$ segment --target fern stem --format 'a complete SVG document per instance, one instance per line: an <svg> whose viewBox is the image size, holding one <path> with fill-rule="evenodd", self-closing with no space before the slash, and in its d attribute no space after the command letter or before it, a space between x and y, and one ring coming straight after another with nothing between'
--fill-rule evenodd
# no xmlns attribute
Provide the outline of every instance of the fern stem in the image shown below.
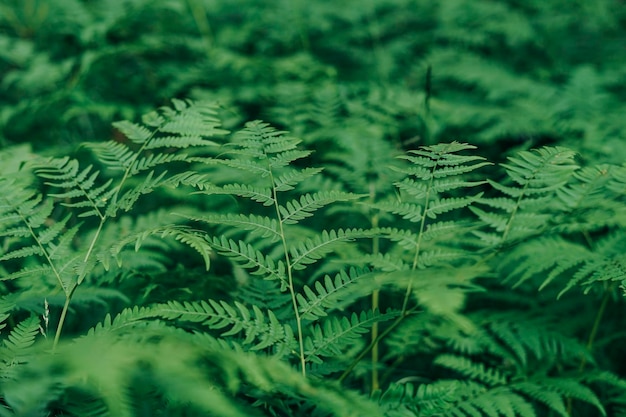
<svg viewBox="0 0 626 417"><path fill-rule="evenodd" d="M79 275L69 292L64 289L66 295L66 299L64 305L57 327L53 344L53 350L56 346L60 338L71 300L74 292L84 277ZM111 205L116 204L120 192L124 184L131 174L131 169L141 153L146 147L149 141L154 137L158 130L157 128L150 136L135 154L131 160L122 178L116 188L116 190L112 197ZM106 212L103 215L95 204L97 214L100 218L100 222L83 260L83 264L88 262L93 252L95 245L99 238L104 225L109 216ZM58 278L63 289L63 284L59 275Z"/></svg>
<svg viewBox="0 0 626 417"><path fill-rule="evenodd" d="M268 166L269 175L272 186L272 193L274 201L274 205L276 212L280 232L280 236L283 248L287 271L288 287L289 290L296 323L299 347L299 357L302 375L306 378L306 363L304 347L304 340L302 326L302 320L299 312L295 290L291 260L289 255L288 246L285 236L283 221L283 219L280 213L274 178L272 173L271 166Z"/></svg>
<svg viewBox="0 0 626 417"><path fill-rule="evenodd" d="M66 296L65 302L61 313L55 334L54 341L53 340L52 350L54 351L56 348L60 339L64 325L72 298L73 294L78 286L74 285L70 291Z"/></svg>
<svg viewBox="0 0 626 417"><path fill-rule="evenodd" d="M506 240L507 239L517 212L520 206L521 202L525 196L525 192L527 187L527 184L523 186L522 192L518 198L507 223L504 231L502 237L501 245L503 245Z"/></svg>
<svg viewBox="0 0 626 417"><path fill-rule="evenodd" d="M591 351L598 331L611 295L611 286L605 292L604 296L595 318L594 323L590 332L587 342L586 346L587 350ZM583 356L579 369L581 372L586 364L586 360Z"/></svg>
<svg viewBox="0 0 626 417"><path fill-rule="evenodd" d="M415 253L411 269L413 272L417 269L421 247L421 244L424 232L426 221L426 213L428 209L428 204L430 199L430 195L434 181L434 172L436 171L438 164L438 160L433 167L431 172L431 176L424 199L423 212L421 218L419 231L415 249ZM412 290L413 280L411 279L408 284L401 311L403 316L406 311Z"/></svg>
<svg viewBox="0 0 626 417"><path fill-rule="evenodd" d="M106 216L102 218L100 222L93 238L91 241L90 245L83 260L84 263L86 263L90 257L93 250L95 246L95 244L98 239L106 219Z"/></svg>
<svg viewBox="0 0 626 417"><path fill-rule="evenodd" d="M379 389L379 374L378 370L379 354L379 344L377 340L379 333L379 325L376 321L371 328L371 340L373 344L371 352L372 371L371 374L371 393ZM376 288L372 293L372 310L375 311L379 309L379 303L380 291ZM377 255L380 250L380 236L374 236L372 243L372 254ZM376 198L376 193L375 184L372 180L369 187L369 195L371 202L374 202ZM379 218L378 214L373 214L371 217L371 222L372 228L376 229L379 225Z"/></svg>

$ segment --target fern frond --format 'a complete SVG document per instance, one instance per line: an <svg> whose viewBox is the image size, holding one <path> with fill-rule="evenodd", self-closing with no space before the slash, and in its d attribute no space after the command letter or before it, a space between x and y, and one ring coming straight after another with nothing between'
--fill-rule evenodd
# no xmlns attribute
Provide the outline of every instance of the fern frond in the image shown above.
<svg viewBox="0 0 626 417"><path fill-rule="evenodd" d="M112 141L103 142L89 143L83 145L96 155L98 160L109 169L111 170L124 172L131 166L138 156L134 150L124 143Z"/></svg>
<svg viewBox="0 0 626 417"><path fill-rule="evenodd" d="M158 317L154 310L148 307L140 307L136 306L131 308L127 308L123 310L114 317L113 318L109 312L104 319L93 327L87 332L87 336L110 332L120 332L126 330L132 329L136 327L147 319Z"/></svg>
<svg viewBox="0 0 626 417"><path fill-rule="evenodd" d="M425 216L432 219L436 219L438 215L454 210L470 206L474 202L478 200L484 193L480 193L473 196L467 197L449 198L445 198L437 199L429 203L428 207L425 212Z"/></svg>
<svg viewBox="0 0 626 417"><path fill-rule="evenodd" d="M423 205L398 201L396 200L392 200L390 201L386 201L375 203L364 203L365 205L378 210L399 215L404 219L408 220L411 222L420 222L423 218Z"/></svg>
<svg viewBox="0 0 626 417"><path fill-rule="evenodd" d="M370 236L371 232L361 229L339 229L327 231L325 229L321 234L291 247L289 250L291 261L291 265L294 270L304 269L308 265L316 262L325 255L337 249L340 245L358 238L362 238Z"/></svg>
<svg viewBox="0 0 626 417"><path fill-rule="evenodd" d="M303 319L314 321L322 317L326 317L332 310L342 309L358 298L369 294L380 285L375 280L375 274L371 274L370 271L351 268L349 272L341 271L332 279L328 274L323 278L323 283L319 280L315 282L314 289L308 286L304 286L300 293L296 294L296 298L298 303L300 314Z"/></svg>
<svg viewBox="0 0 626 417"><path fill-rule="evenodd" d="M479 168L490 164L482 157L474 155L458 155L457 153L463 151L476 149L475 146L464 143L455 142L445 143L428 146L424 146L417 150L412 150L398 157L410 162L411 166L407 168L402 167L394 169L424 181L430 180L433 178L443 178L467 173Z"/></svg>
<svg viewBox="0 0 626 417"><path fill-rule="evenodd" d="M262 238L269 238L273 243L280 238L280 233L278 229L278 221L273 218L251 214L216 214L201 216L201 217L179 214L180 216L193 221L219 225L228 225L240 230L249 231L251 236L259 236Z"/></svg>
<svg viewBox="0 0 626 417"><path fill-rule="evenodd" d="M299 200L294 200L288 201L284 206L279 204L278 209L281 216L281 221L285 224L297 224L299 221L312 216L315 211L324 206L340 201L348 201L357 199L360 197L354 194L335 191L323 191L312 194L305 194L301 196Z"/></svg>
<svg viewBox="0 0 626 417"><path fill-rule="evenodd" d="M15 259L32 258L29 266L37 269L45 266L49 266L58 283L64 290L69 291L75 284L74 271L77 265L77 256L73 247L73 239L81 225L66 228L70 219L69 215L56 222L51 217L55 207L53 199L45 199L40 195L26 188L16 186L16 182L0 180L0 191L7 191L0 195L0 234L5 236L4 252L0 258L3 261ZM27 270L21 268L18 272ZM5 185L9 187L4 190Z"/></svg>
<svg viewBox="0 0 626 417"><path fill-rule="evenodd" d="M233 168L239 171L244 171L259 177L260 178L266 178L270 176L271 171L267 164L268 163L261 163L256 160L246 159L219 159L218 162L223 165Z"/></svg>
<svg viewBox="0 0 626 417"><path fill-rule="evenodd" d="M112 198L108 205L105 213L107 217L116 217L119 211L127 212L131 210L137 201L142 195L150 193L161 184L167 172L164 172L154 178L154 171L150 171L140 183L126 190L117 198Z"/></svg>
<svg viewBox="0 0 626 417"><path fill-rule="evenodd" d="M220 237L207 238L210 245L219 253L230 258L240 266L251 271L252 275L260 275L267 279L276 279L282 282L286 282L286 269L283 261L275 261L271 258L263 254L250 244L242 241L236 241L222 236Z"/></svg>
<svg viewBox="0 0 626 417"><path fill-rule="evenodd" d="M512 384L511 389L521 392L541 402L549 408L564 416L569 416L569 413L564 405L564 400L569 399L576 400L587 403L595 407L602 416L606 416L606 412L596 394L589 388L572 378L560 378L551 377L547 378L542 378L534 383L530 382L524 382Z"/></svg>
<svg viewBox="0 0 626 417"><path fill-rule="evenodd" d="M253 186L244 184L229 184L222 186L212 186L208 184L203 184L202 189L196 193L211 195L211 194L232 195L251 199L251 200L262 204L265 206L270 206L275 204L275 200L273 196L270 188Z"/></svg>
<svg viewBox="0 0 626 417"><path fill-rule="evenodd" d="M531 404L523 397L507 390L496 390L491 390L472 398L458 404L456 408L465 412L471 415L475 414L479 416L496 417L502 416L511 417L523 416L524 417L534 417L537 415Z"/></svg>
<svg viewBox="0 0 626 417"><path fill-rule="evenodd" d="M280 343L290 345L294 342L291 327L281 323L270 310L264 313L257 307L252 305L252 312L241 303L235 302L233 306L223 301L218 302L213 300L208 301L179 303L174 301L152 307L152 313L166 319L200 323L213 330L228 329L221 332L222 336L232 336L243 332L245 336L242 342L243 345L251 345L250 350L258 350L265 349Z"/></svg>
<svg viewBox="0 0 626 417"><path fill-rule="evenodd" d="M515 280L514 286L518 286L535 277L544 277L538 289L543 289L567 271L575 271L592 256L589 250L583 246L558 237L548 237L535 238L532 242L514 247L502 261L501 268L513 267L505 280L510 281Z"/></svg>
<svg viewBox="0 0 626 417"><path fill-rule="evenodd" d="M51 268L47 265L40 265L36 267L26 267L19 270L15 272L6 274L0 276L0 281L19 279L29 277L36 277L45 276L51 273Z"/></svg>
<svg viewBox="0 0 626 417"><path fill-rule="evenodd" d="M113 126L121 132L125 136L134 143L142 145L151 138L154 133L144 126L128 121L121 121L113 123Z"/></svg>
<svg viewBox="0 0 626 417"><path fill-rule="evenodd" d="M285 173L274 179L274 187L276 191L281 192L292 190L295 186L303 181L316 175L324 170L321 168L316 168L310 167L299 170L295 170Z"/></svg>
<svg viewBox="0 0 626 417"><path fill-rule="evenodd" d="M195 139L199 136L205 138L225 134L229 131L218 128L222 125L216 111L217 105L210 102L172 99L173 108L165 106L160 108L160 115L156 112L152 112L143 117L142 120L147 126L160 126L160 131L181 136L181 141L185 141L191 138Z"/></svg>
<svg viewBox="0 0 626 417"><path fill-rule="evenodd" d="M579 231L594 231L607 226L622 226L624 222L625 211L623 199L624 182L619 177L626 178L625 167L602 164L597 166L585 167L575 173L573 177L574 181L570 182L567 186L557 190L557 197L566 207L558 222L555 226L555 230L569 233Z"/></svg>
<svg viewBox="0 0 626 417"><path fill-rule="evenodd" d="M202 256L207 270L210 268L212 250L211 246L207 241L204 235L199 232L185 226L169 225L165 225L136 231L125 236L120 236L115 244L109 247L108 253L99 255L99 261L102 262L105 268L109 269L109 255L115 257L118 263L118 267L122 265L122 261L119 256L125 246L133 244L136 253L145 244L147 240L157 236L161 238L165 238L170 237L190 247Z"/></svg>
<svg viewBox="0 0 626 417"><path fill-rule="evenodd" d="M313 152L302 150L292 150L273 155L269 160L269 164L272 170L277 170L281 168L289 165L294 161L308 157Z"/></svg>
<svg viewBox="0 0 626 417"><path fill-rule="evenodd" d="M3 341L3 345L0 349L0 359L8 366L15 365L23 360L28 353L28 348L34 345L36 336L41 333L40 318L34 315L17 324L10 332Z"/></svg>
<svg viewBox="0 0 626 417"><path fill-rule="evenodd" d="M490 319L487 329L497 344L505 347L506 351L490 348L492 352L500 356L505 352L512 352L513 356L507 353L504 357L508 360L517 362L524 369L530 366L531 360L546 365L550 365L558 363L572 363L581 359L591 364L595 362L589 350L576 341L541 325L519 321L503 321Z"/></svg>
<svg viewBox="0 0 626 417"><path fill-rule="evenodd" d="M555 205L555 201L552 197L560 189L565 187L579 167L574 160L576 153L570 150L560 147L544 147L536 150L519 152L516 157L508 157L508 164L503 164L508 175L515 185L504 185L493 181L489 181L492 187L508 196L504 198L488 199L483 199L479 202L501 211L486 211L474 206L469 207L488 227L502 233L500 235L487 232L475 233L488 245L501 245L506 241L516 241L539 233L545 228L553 216L553 211L563 208Z"/></svg>
<svg viewBox="0 0 626 417"><path fill-rule="evenodd" d="M44 250L38 244L34 244L29 246L16 249L5 252L0 258L0 261L5 261L14 259L31 257L36 255L40 255L40 256L45 254Z"/></svg>
<svg viewBox="0 0 626 417"><path fill-rule="evenodd" d="M461 385L460 381L450 380L442 380L428 384L423 384L415 385L409 382L399 382L391 384L380 396L378 399L379 404L383 405L391 411L395 411L399 408L420 416L435 416L440 414L442 410L448 408L450 403L458 396L458 392Z"/></svg>
<svg viewBox="0 0 626 417"><path fill-rule="evenodd" d="M311 329L311 335L304 338L305 362L321 363L323 357L341 357L348 346L352 347L356 343L361 341L361 335L369 331L374 324L394 319L399 315L399 311L390 311L383 313L376 311L366 311L359 314L353 313L350 318L330 316L320 324L315 324Z"/></svg>
<svg viewBox="0 0 626 417"><path fill-rule="evenodd" d="M115 192L115 188L111 188L112 178L96 187L96 182L100 173L97 171L92 171L93 166L90 165L79 172L79 164L77 160L66 158L59 159L50 159L35 166L35 171L38 176L46 180L46 184L60 189L65 191L49 194L53 197L64 200L61 204L67 207L74 208L87 209L86 211L78 212L76 216L81 217L97 216L101 218L104 216L103 210L107 202Z"/></svg>
<svg viewBox="0 0 626 417"><path fill-rule="evenodd" d="M475 362L466 357L448 354L442 354L435 359L434 364L444 367L488 386L497 386L506 384L509 378L497 369L489 367L482 363Z"/></svg>
<svg viewBox="0 0 626 417"><path fill-rule="evenodd" d="M246 123L244 129L238 132L235 136L234 146L240 147L228 152L232 154L247 157L247 159L233 159L224 161L227 165L240 164L240 168L245 168L246 164L267 170L266 175L271 171L276 171L289 165L296 160L304 158L310 155L311 151L296 149L301 140L283 135L287 132L277 130L268 124L257 120ZM266 160L264 165L256 161Z"/></svg>
<svg viewBox="0 0 626 417"><path fill-rule="evenodd" d="M576 154L574 151L561 147L543 147L533 151L524 151L520 152L514 157L508 157L509 163L503 164L510 178L516 183L527 188L526 193L535 193L554 190L566 184L571 176L579 167L574 161Z"/></svg>
<svg viewBox="0 0 626 417"><path fill-rule="evenodd" d="M158 153L139 158L133 161L128 168L129 176L135 176L142 172L146 171L159 166L169 164L173 162L183 162L188 160L188 156L185 154L164 154Z"/></svg>

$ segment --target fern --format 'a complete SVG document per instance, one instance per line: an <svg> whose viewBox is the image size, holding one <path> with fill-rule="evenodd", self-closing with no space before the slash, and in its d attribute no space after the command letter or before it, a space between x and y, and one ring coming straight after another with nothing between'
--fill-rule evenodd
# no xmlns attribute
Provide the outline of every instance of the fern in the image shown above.
<svg viewBox="0 0 626 417"><path fill-rule="evenodd" d="M376 274L372 273L368 271L351 268L349 272L341 271L333 278L327 275L321 280L316 281L314 285L314 289L308 286L304 286L301 293L296 295L301 315L304 320L315 321L326 316L334 310L341 309L351 303L357 298L367 295L380 286L380 283L376 281Z"/></svg>
<svg viewBox="0 0 626 417"><path fill-rule="evenodd" d="M154 306L154 315L168 319L177 319L192 322L199 322L212 329L218 330L228 327L228 330L222 331L222 336L232 336L243 332L245 336L241 343L243 346L250 345L250 350L260 350L275 346L280 350L293 349L293 334L289 326L282 325L271 311L264 313L258 307L253 306L251 311L242 304L236 303L232 306L224 302L211 301L207 302L182 304L175 302L171 302L166 305Z"/></svg>
<svg viewBox="0 0 626 417"><path fill-rule="evenodd" d="M221 173L224 169L242 173L246 178L251 172L250 184L233 183L215 184L209 181L209 176L191 176L184 174L173 177L169 185L183 184L195 187L202 195L221 194L233 195L268 209L259 209L261 214L214 214L199 216L186 216L191 221L221 226L223 234L207 237L207 241L216 252L225 256L252 275L281 282L281 289L290 293L295 324L293 331L299 344L299 357L302 373L306 372L307 356L305 346L305 333L302 323L304 316L311 318L307 308L301 309L303 300L302 291L310 297L314 297L308 287L302 287L295 276L296 272L301 271L356 239L372 237L372 232L359 229L342 229L323 231L319 234L309 233L296 237L298 228L307 229L303 221L314 219L317 213L333 203L358 200L359 196L349 193L335 191L297 194L301 184L319 175L322 170L314 168L295 168L292 163L309 155L309 151L298 149L299 140L292 138L262 122L247 123L245 129L235 135L233 142L223 147L223 152L217 158L206 161L207 167ZM359 296L345 294L347 299L355 300ZM278 342L272 339L265 347ZM236 240L226 236L237 236ZM227 172L222 178L230 177Z"/></svg>
<svg viewBox="0 0 626 417"><path fill-rule="evenodd" d="M602 398L600 386L620 387L620 376L585 377L601 369L593 349L593 333L586 348L571 336L575 331L539 325L539 300L501 308L500 316L481 307L481 299L504 304L536 283L541 290L560 282L563 293L576 287L611 294L626 281L621 269L623 172L619 167L578 168L572 151L555 147L520 153L504 165L506 180L483 179L478 172L490 163L471 153L473 146L456 142L423 147L400 155L389 167L367 165L368 181L350 184L331 163L328 171L307 166L312 153L297 140L263 122L253 122L220 145L207 138L221 133L209 107L175 100L173 108L163 108L139 123L118 123L129 143L90 146L97 158L83 167L73 158L44 159L24 168L25 177L10 175L2 180L2 282L19 290L1 313L7 327L2 356L7 381L2 388L6 404L15 414L58 408L78 413L134 415L141 405L178 414L191 410L229 415L302 413L348 415L347 401L356 404L359 415L539 416L548 413L567 415L573 406L608 414L610 400ZM361 384L369 374L372 402L323 381L326 377L347 384ZM51 357L34 343L39 332L46 334L49 317L59 317ZM90 329L67 344L60 338L63 321ZM490 276L517 283L507 297L498 295ZM28 409L19 386L31 386L41 410ZM13 322L15 309L27 310L32 318ZM90 365L92 351L111 366ZM79 312L93 308L92 319L82 324ZM556 320L562 312L555 303L548 320ZM595 220L602 212L616 215L611 221ZM45 195L35 189L35 178L42 179ZM175 204L179 196L186 196L187 208ZM78 383L81 368L90 382ZM37 369L35 381L22 371ZM206 390L216 391L210 399L199 394ZM177 353L180 359L174 367L169 358ZM55 288L62 296L48 300Z"/></svg>
<svg viewBox="0 0 626 417"><path fill-rule="evenodd" d="M568 149L555 147L551 148L546 147L535 151L528 151L520 152L517 157L509 157L509 164L503 164L509 177L513 181L513 185L503 185L492 180L488 181L494 188L506 196L494 199L482 199L482 203L495 210L486 211L475 206L471 209L484 223L497 232L477 233L486 244L495 246L502 245L509 241L515 241L541 233L546 227L552 216L551 210L558 210L558 207L551 207L549 203L556 205L555 201L550 198L560 189L565 187L573 174L579 167L574 161L575 153Z"/></svg>
<svg viewBox="0 0 626 417"><path fill-rule="evenodd" d="M350 318L344 317L340 318L330 317L326 319L320 324L315 324L311 330L311 336L306 338L304 342L305 352L305 362L321 363L323 357L332 357L336 359L341 358L344 350L349 347L351 348L360 347L356 343L361 340L361 335L369 330L374 323L384 321L388 321L397 317L399 313L396 311L381 313L375 311L373 312L364 312L357 316L355 312Z"/></svg>

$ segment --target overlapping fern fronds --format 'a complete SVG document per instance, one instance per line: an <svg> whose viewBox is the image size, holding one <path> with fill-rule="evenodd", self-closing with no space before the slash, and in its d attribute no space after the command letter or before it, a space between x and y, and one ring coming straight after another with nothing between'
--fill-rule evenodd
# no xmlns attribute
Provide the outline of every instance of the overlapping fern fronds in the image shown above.
<svg viewBox="0 0 626 417"><path fill-rule="evenodd" d="M115 125L128 139L88 145L96 159L85 165L70 157L39 160L15 174L0 177L1 289L19 288L16 297L5 297L0 304L0 326L5 326L0 354L3 403L15 413L45 413L57 407L68 413L133 415L142 404L180 414L190 409L222 415L310 413L324 415L519 416L570 415L573 406L604 415L609 410L597 387L619 388L623 382L616 374L599 372L591 347L543 326L518 310L507 315L485 314L468 300L489 273L489 261L496 257L494 272L521 285L537 280L539 289L559 280L563 292L576 287L613 294L625 282L623 207L626 179L623 167L604 165L580 169L571 150L551 147L517 154L504 164L506 179L483 179L480 169L490 164L469 145L457 142L422 147L402 154L387 166L375 164L371 154L355 183L333 160L330 174L309 164L310 151L293 137L262 122L251 122L220 145L211 138L223 133L210 105L176 100L172 106L146 116L141 123L121 122ZM107 293L116 293L116 302L100 303L102 320L81 325L91 329L66 345L60 338L63 321L82 300ZM338 375L340 384L362 383L369 374L372 402L321 380ZM49 321L57 326L52 357L34 341L47 337ZM147 295L165 281L183 296L153 299ZM40 410L27 405L21 385L30 387ZM146 284L134 300L116 292ZM210 281L228 282L228 290L210 291ZM342 142L358 150L357 140ZM173 201L186 194L185 206ZM148 206L137 204L151 194ZM595 373L587 378L581 371L589 369ZM371 352L372 362L362 360Z"/></svg>
<svg viewBox="0 0 626 417"><path fill-rule="evenodd" d="M489 211L474 206L470 209L493 231L477 233L487 245L500 246L521 240L530 236L535 236L546 230L553 222L555 213L564 207L554 198L558 190L565 188L573 174L579 167L575 161L575 152L565 148L555 147L546 147L533 151L522 151L503 165L511 183L501 183L488 179L489 184L500 193L502 197L481 199L479 203L489 206Z"/></svg>
<svg viewBox="0 0 626 417"><path fill-rule="evenodd" d="M315 347L327 346L331 331L336 351L349 347L352 333L361 334L376 321L366 313L340 318L324 313L328 304L324 299L337 292L335 285L341 282L328 280L316 282L317 293L302 284L302 272L358 239L372 237L372 232L364 229L333 229L316 231L309 224L315 224L320 213L334 203L355 201L360 197L352 193L338 191L301 192L302 185L319 175L322 169L309 167L301 168L297 164L312 153L299 147L300 141L262 122L249 122L216 157L208 161L207 174L201 175L182 174L172 177L169 184L193 186L201 196L226 195L234 197L251 208L249 212L213 213L198 215L181 215L189 220L212 227L205 240L213 249L250 274L252 279L278 280L281 290L291 295L291 315L295 325L283 324L283 334L294 335L299 348L291 350L297 353L302 373L306 372L308 363L318 359L326 350L318 352ZM354 300L367 294L355 285L343 286L343 301ZM304 326L303 320L322 320L319 328ZM268 342L260 344L261 348L277 345L280 340L273 338ZM379 315L379 320L389 320L392 315ZM361 274L355 274L352 279L357 280Z"/></svg>
<svg viewBox="0 0 626 417"><path fill-rule="evenodd" d="M44 182L48 190L45 198L32 182L25 182L14 175L1 179L0 229L2 233L4 249L0 261L15 263L2 279L36 279L44 274L55 278L56 284L66 298L55 339L57 344L70 302L75 290L92 272L95 266L102 262L107 266L110 250L120 236L107 235L108 220L117 216L119 212L130 212L141 196L153 192L166 178L165 165L188 160L189 156L175 150L192 146L206 147L213 144L208 137L223 133L220 129L211 104L173 100L173 108L164 107L145 116L142 124L121 121L115 125L128 139L128 143L112 141L87 145L96 153L97 162L111 170L103 173L92 164L82 168L78 160L67 157L38 159L22 169L22 178L32 178L31 171ZM193 233L181 228L166 228L160 231L162 236L169 235L196 248L205 255L210 248L198 240ZM89 218L95 218L95 229L87 229L93 225ZM102 236L107 236L113 240L103 241ZM137 238L137 249L142 239ZM89 235L87 243L81 240Z"/></svg>

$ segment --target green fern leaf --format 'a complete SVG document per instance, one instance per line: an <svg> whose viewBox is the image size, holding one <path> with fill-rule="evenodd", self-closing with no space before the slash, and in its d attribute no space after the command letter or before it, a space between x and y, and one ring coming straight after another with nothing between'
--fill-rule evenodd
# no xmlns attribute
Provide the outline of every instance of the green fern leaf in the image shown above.
<svg viewBox="0 0 626 417"><path fill-rule="evenodd" d="M395 201L386 201L372 204L367 203L363 203L367 206L381 211L400 215L404 219L408 220L411 222L420 222L423 218L423 206L418 204Z"/></svg>
<svg viewBox="0 0 626 417"><path fill-rule="evenodd" d="M114 317L109 314L106 315L102 322L91 328L87 333L88 336L93 335L98 335L102 333L113 332L129 331L141 324L145 324L147 323L146 319L154 318L158 316L153 309L146 307L140 307L136 306L131 308L126 308Z"/></svg>
<svg viewBox="0 0 626 417"><path fill-rule="evenodd" d="M234 260L237 264L246 269L251 270L253 275L260 275L267 279L276 279L282 282L286 282L286 268L282 261L275 261L271 258L264 255L253 246L242 241L236 241L222 236L220 237L214 237L209 239L209 243L217 252Z"/></svg>
<svg viewBox="0 0 626 417"><path fill-rule="evenodd" d="M222 159L217 161L223 165L233 168L239 171L243 171L248 172L260 178L266 178L270 176L271 171L267 164L260 163L254 160L238 159Z"/></svg>
<svg viewBox="0 0 626 417"><path fill-rule="evenodd" d="M278 178L274 178L274 187L277 192L282 192L292 190L296 185L309 178L318 174L324 170L321 168L305 168L301 170L294 170L290 172L282 174Z"/></svg>
<svg viewBox="0 0 626 417"><path fill-rule="evenodd" d="M160 185L166 174L165 171L153 179L154 172L152 171L137 185L125 191L119 198L111 200L108 205L105 214L108 217L116 217L119 210L126 212L131 210L137 201L142 195L151 193L154 189Z"/></svg>
<svg viewBox="0 0 626 417"><path fill-rule="evenodd" d="M184 226L168 225L141 230L119 238L117 242L109 248L109 254L118 260L118 266L122 266L122 262L119 256L125 246L132 244L136 253L149 238L156 236L163 238L171 237L195 250L201 256L204 261L206 270L210 268L211 261L212 247L206 240L205 236L194 230ZM108 256L104 255L99 256L99 261L103 263L106 269L109 267Z"/></svg>
<svg viewBox="0 0 626 417"><path fill-rule="evenodd" d="M508 382L508 378L497 369L487 367L482 363L475 362L468 358L449 354L442 354L435 359L434 363L438 365L454 371L466 377L471 378L488 386L495 386L504 385Z"/></svg>
<svg viewBox="0 0 626 417"><path fill-rule="evenodd" d="M385 313L381 313L377 311L367 311L360 314L353 313L350 318L344 317L338 318L334 316L330 316L320 325L314 325L311 329L311 335L306 337L304 341L305 351L305 362L321 363L323 357L340 357L348 346L352 346L360 340L362 334L368 332L373 324L391 320L400 314L396 311L390 311Z"/></svg>
<svg viewBox="0 0 626 417"><path fill-rule="evenodd" d="M308 265L316 262L324 256L335 250L341 245L358 238L369 237L371 233L362 229L349 229L345 230L340 229L336 230L324 231L321 234L291 247L289 252L291 261L292 268L296 270L304 269Z"/></svg>
<svg viewBox="0 0 626 417"><path fill-rule="evenodd" d="M35 244L30 246L24 247L10 251L8 251L0 257L0 261L5 261L13 259L24 258L30 257L36 255L44 255L44 251L40 246Z"/></svg>
<svg viewBox="0 0 626 417"><path fill-rule="evenodd" d="M305 194L301 196L299 200L292 200L283 205L277 207L281 216L281 221L286 224L297 224L299 221L312 216L315 211L324 206L339 201L348 201L360 198L354 194L335 191L330 191L326 192L320 192L313 194Z"/></svg>
<svg viewBox="0 0 626 417"><path fill-rule="evenodd" d="M15 272L1 275L0 278L1 281L18 279L30 277L37 277L49 275L52 269L47 265L40 265L36 267L26 267L19 270Z"/></svg>
<svg viewBox="0 0 626 417"><path fill-rule="evenodd" d="M461 384L457 381L442 380L431 383L415 385L409 382L404 381L391 384L382 394L378 400L379 403L386 405L389 411L395 410L399 407L407 412L412 412L422 416L434 416L449 408L449 404L454 400Z"/></svg>
<svg viewBox="0 0 626 417"><path fill-rule="evenodd" d="M41 330L39 317L33 315L27 319L23 320L14 328L10 332L3 341L4 343L0 352L0 356L6 365L12 365L17 363L24 359L24 356L28 354L28 348L34 345L36 336L41 333Z"/></svg>
<svg viewBox="0 0 626 417"><path fill-rule="evenodd" d="M435 200L429 203L427 210L425 212L426 216L432 219L436 219L438 215L444 213L462 208L467 207L471 204L479 199L484 193L480 193L470 197L448 198L444 198Z"/></svg>
<svg viewBox="0 0 626 417"><path fill-rule="evenodd" d="M502 245L506 241L517 241L539 233L546 228L553 217L553 210L558 209L552 197L561 189L565 187L579 167L574 161L575 153L568 149L560 147L544 147L537 150L519 152L516 157L509 157L509 163L503 164L509 177L515 185L511 186L499 184L493 181L488 181L492 186L509 197L504 199L498 198L494 200L482 199L479 203L500 209L505 213L493 211L488 212L475 207L469 207L477 216L491 228L502 232L499 238L492 233L476 233L488 244Z"/></svg>
<svg viewBox="0 0 626 417"><path fill-rule="evenodd" d="M280 238L277 220L269 217L259 216L252 214L247 215L243 214L218 214L202 216L201 217L179 214L180 216L190 220L212 224L233 226L237 229L249 231L251 236L257 235L263 238L269 238L273 243Z"/></svg>
<svg viewBox="0 0 626 417"><path fill-rule="evenodd" d="M137 155L129 146L120 142L109 141L105 142L89 143L83 145L89 149L97 156L98 160L102 163L109 169L113 170L126 171L136 159Z"/></svg>
<svg viewBox="0 0 626 417"><path fill-rule="evenodd" d="M369 294L380 285L375 280L375 275L366 270L362 270L351 268L349 272L342 271L336 275L334 279L327 275L323 278L323 283L317 280L314 285L314 289L308 286L304 286L300 293L296 294L300 315L304 319L314 321L322 317L326 317L331 311L343 308L358 298Z"/></svg>
<svg viewBox="0 0 626 417"><path fill-rule="evenodd" d="M163 318L171 320L178 320L201 323L211 329L222 330L222 336L232 336L243 332L245 337L242 343L246 345L251 345L252 350L264 349L279 343L292 344L293 333L289 326L281 324L271 311L264 313L257 307L253 305L252 312L241 303L235 302L234 307L223 301L219 302L210 300L208 301L179 303L174 301L152 307L153 313Z"/></svg>
<svg viewBox="0 0 626 417"><path fill-rule="evenodd" d="M143 126L127 121L113 122L113 126L121 132L125 136L134 143L141 145L143 144L151 138L153 134L150 130Z"/></svg>
<svg viewBox="0 0 626 417"><path fill-rule="evenodd" d="M575 152L562 147L544 147L534 151L524 151L520 152L514 157L508 157L509 163L503 164L508 174L517 184L531 189L526 191L535 193L554 190L566 184L571 176L579 167L574 161Z"/></svg>
<svg viewBox="0 0 626 417"><path fill-rule="evenodd" d="M217 186L211 186L207 184L204 184L202 190L197 192L201 194L213 194L234 195L251 199L251 200L262 204L265 206L269 206L274 205L275 201L270 188L257 187L243 184L228 184L221 187Z"/></svg>

